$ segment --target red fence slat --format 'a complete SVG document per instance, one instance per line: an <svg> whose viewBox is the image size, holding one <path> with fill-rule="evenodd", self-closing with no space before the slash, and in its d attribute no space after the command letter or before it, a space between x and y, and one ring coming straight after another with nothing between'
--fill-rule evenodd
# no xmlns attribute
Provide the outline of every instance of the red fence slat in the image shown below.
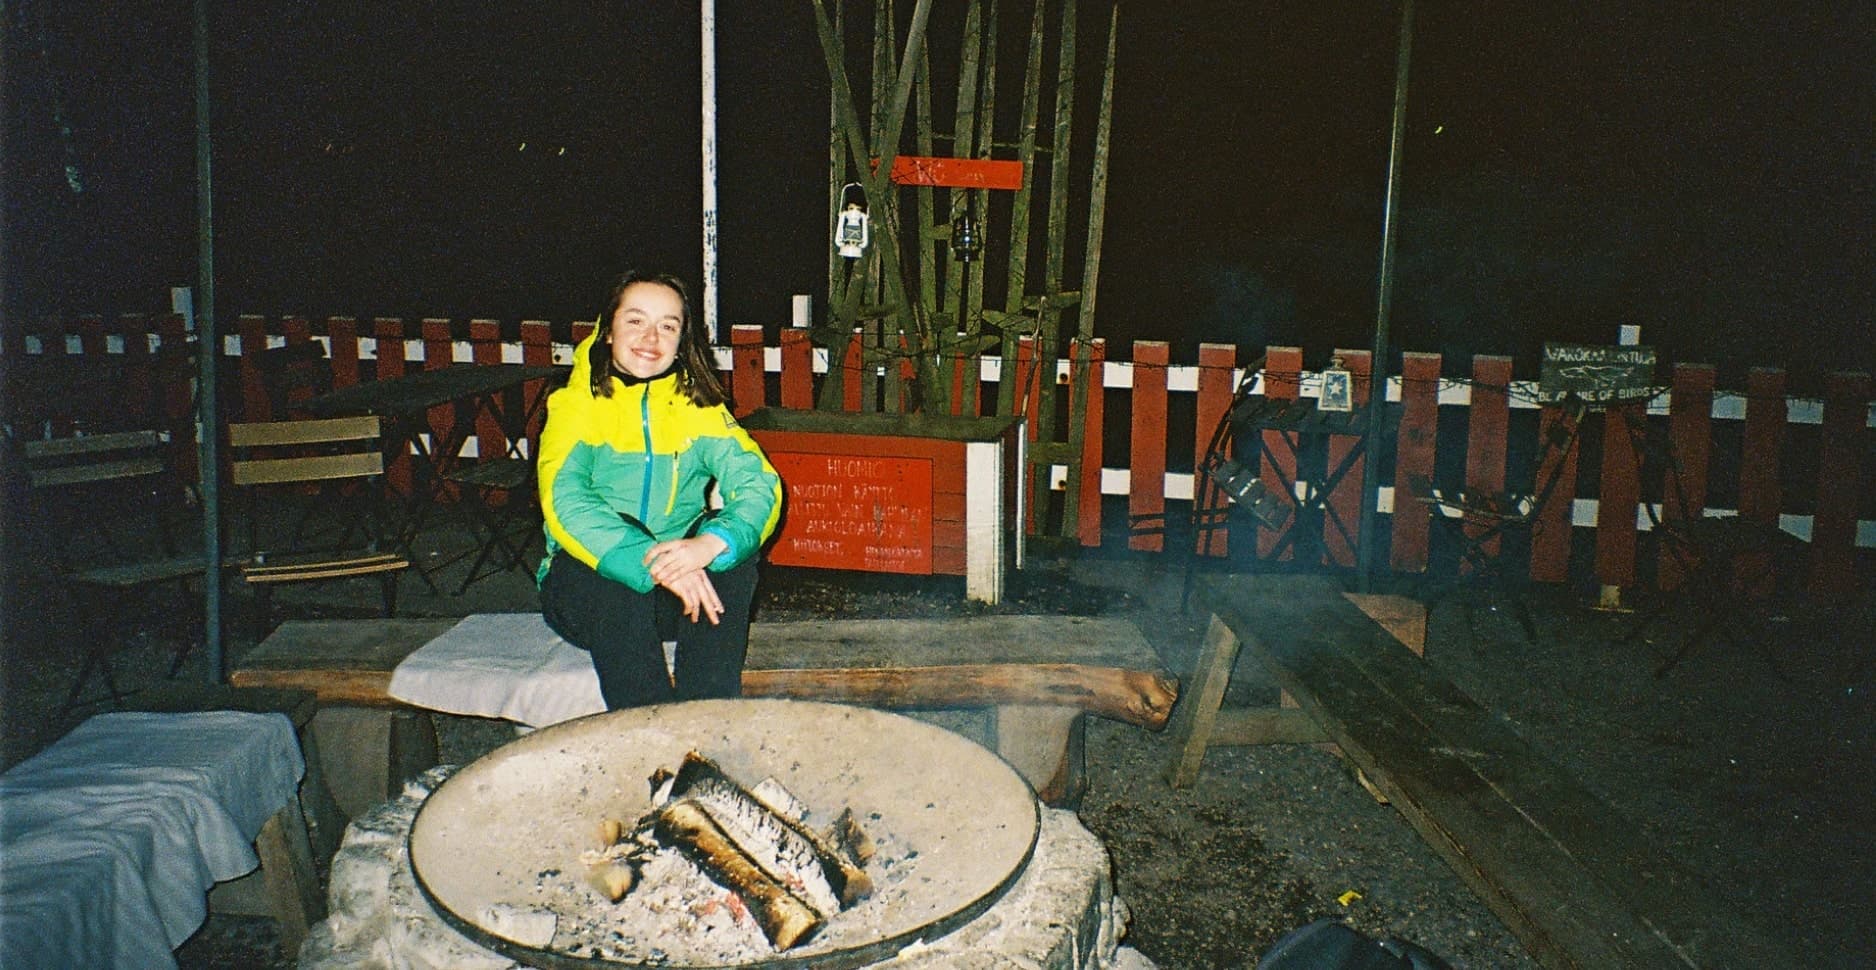
<svg viewBox="0 0 1876 970"><path fill-rule="evenodd" d="M1811 590L1829 599L1846 599L1855 594L1859 586L1854 570L1858 501L1864 477L1871 376L1861 372L1834 372L1826 376L1818 466L1819 473L1811 553Z"/></svg>
<svg viewBox="0 0 1876 970"><path fill-rule="evenodd" d="M731 379L732 412L739 417L744 416L766 404L764 365L763 328L759 325L739 324L731 327L732 364Z"/></svg>
<svg viewBox="0 0 1876 970"><path fill-rule="evenodd" d="M1786 372L1775 368L1753 368L1748 372L1746 411L1742 436L1739 488L1739 515L1747 520L1767 525L1777 525L1782 501L1782 487L1779 475L1788 409L1785 393Z"/></svg>
<svg viewBox="0 0 1876 970"><path fill-rule="evenodd" d="M273 418L264 385L256 365L258 353L267 348L266 319L258 315L240 315L237 319L237 332L240 338L240 368L243 410L243 419L250 422L266 421Z"/></svg>
<svg viewBox="0 0 1876 970"><path fill-rule="evenodd" d="M1098 547L1101 543L1102 503L1101 481L1104 444L1104 421L1106 340L1097 338L1088 342L1089 394L1084 413L1083 444L1080 490L1078 497L1078 532L1081 545L1085 547ZM976 406L973 402L972 414L976 414Z"/></svg>
<svg viewBox="0 0 1876 970"><path fill-rule="evenodd" d="M1230 408L1234 388L1233 371L1236 366L1236 346L1228 344L1202 343L1198 347L1197 412L1193 458L1195 499L1204 492L1202 466L1216 430L1224 420ZM1196 529L1195 554L1222 557L1228 553L1228 535L1224 520L1228 517L1228 500L1220 496L1220 507L1207 513L1215 517L1214 527Z"/></svg>
<svg viewBox="0 0 1876 970"><path fill-rule="evenodd" d="M443 369L453 364L453 350L451 322L443 318L423 318L420 325L424 352L424 370ZM428 415L429 426L433 430L430 445L435 460L445 462L455 459L456 455L443 454L449 441L456 437L454 407L446 404L431 408Z"/></svg>
<svg viewBox="0 0 1876 970"><path fill-rule="evenodd" d="M328 354L331 364L335 389L355 385L360 381L359 360L360 352L357 320L351 317L335 316L327 319L326 326L328 337Z"/></svg>
<svg viewBox="0 0 1876 970"><path fill-rule="evenodd" d="M375 318L373 324L376 348L376 378L383 379L402 375L406 369L405 323L399 318ZM401 450L397 453L390 455L385 477L392 488L406 494L411 487L411 463L407 454Z"/></svg>
<svg viewBox="0 0 1876 970"><path fill-rule="evenodd" d="M489 319L471 319L468 330L472 360L478 365L495 365L502 363L502 349L499 322ZM496 416L485 410L478 414L475 433L478 457L499 457L506 454L508 447L507 436ZM524 388L514 387L504 392L502 406L505 412L518 414Z"/></svg>
<svg viewBox="0 0 1876 970"><path fill-rule="evenodd" d="M520 326L523 363L530 366L548 366L554 364L551 338L551 328L548 322L539 320L523 320ZM526 455L536 455L534 444L538 442L545 418L545 407L538 396L550 392L550 381L534 381L525 389L527 413L531 416L525 431L528 444Z"/></svg>
<svg viewBox="0 0 1876 970"><path fill-rule="evenodd" d="M1133 348L1130 438L1129 536L1128 547L1134 550L1163 551L1166 525L1164 487L1167 439L1167 367L1169 360L1169 345L1163 341L1134 341Z"/></svg>
<svg viewBox="0 0 1876 970"><path fill-rule="evenodd" d="M1326 503L1347 530L1349 539L1326 514L1323 523L1323 546L1325 559L1339 567L1353 567L1356 563L1356 547L1359 542L1365 455L1357 455L1348 471L1327 498ZM1334 353L1341 358L1352 379L1353 405L1362 406L1369 401L1372 351L1338 349ZM1330 435L1327 447L1327 468L1332 469L1358 448L1358 438L1346 435Z"/></svg>
<svg viewBox="0 0 1876 970"><path fill-rule="evenodd" d="M1561 583L1568 580L1572 545L1573 519L1580 448L1580 418L1571 418L1560 406L1548 405L1541 409L1539 420L1539 442L1549 441L1554 436L1568 437L1570 447L1564 452L1550 452L1539 445L1540 462L1534 471L1534 489L1557 475L1556 483L1544 506L1535 510L1531 532L1530 577L1537 582Z"/></svg>
<svg viewBox="0 0 1876 970"><path fill-rule="evenodd" d="M1504 492L1509 422L1509 387L1512 375L1512 358L1496 355L1478 355L1473 359L1471 397L1468 412L1468 428L1465 470L1465 488L1473 494L1486 495ZM1479 546L1489 557L1500 554L1500 541L1495 537ZM1486 527L1469 523L1465 527L1469 535L1476 535ZM1469 564L1461 562L1460 567L1462 574L1471 570Z"/></svg>
<svg viewBox="0 0 1876 970"><path fill-rule="evenodd" d="M1438 422L1438 404L1442 359L1440 354L1405 352L1402 356L1402 409L1396 448L1390 565L1396 571L1419 573L1427 568L1431 510L1408 493L1407 483L1417 477L1431 482L1434 473Z"/></svg>
<svg viewBox="0 0 1876 970"><path fill-rule="evenodd" d="M1302 351L1300 347L1274 346L1267 348L1264 372L1264 395L1269 398L1289 400L1299 397L1302 366ZM1283 481L1295 481L1297 470L1292 448L1283 441L1284 432L1265 431L1264 455L1258 475L1272 486L1271 493L1291 509L1290 515L1294 515L1295 495L1277 485ZM1267 558L1280 539L1280 532L1260 526L1257 531L1258 554ZM1286 560L1293 558L1294 544L1279 557Z"/></svg>
<svg viewBox="0 0 1876 970"><path fill-rule="evenodd" d="M1018 339L1016 358L1016 409L1025 419L1027 440L1032 443L1038 441L1040 428L1039 413L1040 388L1034 336L1023 336ZM1034 449L1030 450L1032 466L1025 482L1027 493L1024 502L1027 521L1024 528L1031 533L1037 532L1038 511L1036 495L1047 493L1051 486L1046 477L1050 474L1051 464L1034 462Z"/></svg>
<svg viewBox="0 0 1876 970"><path fill-rule="evenodd" d="M1620 587L1632 586L1636 579L1637 516L1640 498L1639 466L1640 454L1635 435L1648 419L1643 403L1613 406L1604 413L1602 457L1600 469L1595 551L1595 574L1600 585Z"/></svg>
<svg viewBox="0 0 1876 970"><path fill-rule="evenodd" d="M863 333L857 329L849 339L845 353L840 365L843 369L842 406L845 411L861 411L863 404L863 385L870 387L874 379L872 372L865 367L865 353Z"/></svg>
<svg viewBox="0 0 1876 970"><path fill-rule="evenodd" d="M781 407L793 409L809 409L813 407L813 344L808 332L798 328L784 328L780 334L781 358Z"/></svg>
<svg viewBox="0 0 1876 970"><path fill-rule="evenodd" d="M1704 364L1677 364L1673 370L1669 426L1669 449L1672 461L1664 474L1661 497L1663 521L1702 517L1706 506L1712 433L1711 418L1715 377L1714 367ZM1665 590L1677 588L1685 578L1678 558L1666 544L1657 543L1657 588Z"/></svg>

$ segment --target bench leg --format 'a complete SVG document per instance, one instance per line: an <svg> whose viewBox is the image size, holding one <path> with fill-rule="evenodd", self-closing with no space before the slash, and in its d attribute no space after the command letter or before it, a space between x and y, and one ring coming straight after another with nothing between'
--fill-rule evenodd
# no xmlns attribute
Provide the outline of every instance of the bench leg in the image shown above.
<svg viewBox="0 0 1876 970"><path fill-rule="evenodd" d="M1082 712L1075 708L1027 705L997 706L993 712L994 749L1035 788L1040 799L1051 807L1076 808L1086 790L1085 755L1085 730Z"/></svg>
<svg viewBox="0 0 1876 970"><path fill-rule="evenodd" d="M1230 676L1241 647L1240 641L1221 620L1214 616L1211 620L1195 667L1193 691L1182 693L1173 713L1172 733L1176 754L1168 778L1173 788L1189 787L1196 778L1217 717Z"/></svg>
<svg viewBox="0 0 1876 970"><path fill-rule="evenodd" d="M305 822L296 800L291 800L264 824L255 846L261 860L261 872L272 913L278 924L283 955L290 959L295 957L310 928L324 917L323 901L315 870Z"/></svg>
<svg viewBox="0 0 1876 970"><path fill-rule="evenodd" d="M334 706L321 708L312 720L327 783L338 808L352 820L399 792L406 778L436 764L437 746L434 724L426 711Z"/></svg>

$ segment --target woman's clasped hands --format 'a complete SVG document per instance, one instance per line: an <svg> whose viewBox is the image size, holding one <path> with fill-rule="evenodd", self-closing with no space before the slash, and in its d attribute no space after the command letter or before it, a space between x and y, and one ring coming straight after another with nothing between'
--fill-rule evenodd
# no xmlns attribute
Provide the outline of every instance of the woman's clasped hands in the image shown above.
<svg viewBox="0 0 1876 970"><path fill-rule="evenodd" d="M643 561L654 582L676 595L683 604L685 616L693 622L705 619L716 625L725 610L705 567L727 549L727 544L719 537L707 533L689 538L659 542L649 549Z"/></svg>

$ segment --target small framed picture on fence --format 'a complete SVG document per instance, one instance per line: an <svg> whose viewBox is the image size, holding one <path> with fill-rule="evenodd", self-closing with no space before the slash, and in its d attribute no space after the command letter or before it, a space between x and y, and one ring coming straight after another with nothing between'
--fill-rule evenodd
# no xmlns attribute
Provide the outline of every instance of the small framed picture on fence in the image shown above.
<svg viewBox="0 0 1876 970"><path fill-rule="evenodd" d="M1352 411L1352 378L1350 372L1338 365L1327 368L1321 372L1321 388L1317 403L1318 410L1324 411L1347 412Z"/></svg>

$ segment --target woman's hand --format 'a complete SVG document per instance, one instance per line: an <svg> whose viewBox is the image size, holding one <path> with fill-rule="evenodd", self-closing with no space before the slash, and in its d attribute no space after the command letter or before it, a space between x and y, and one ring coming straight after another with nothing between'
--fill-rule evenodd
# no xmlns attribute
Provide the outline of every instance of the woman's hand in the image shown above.
<svg viewBox="0 0 1876 970"><path fill-rule="evenodd" d="M669 587L671 582L693 572L700 572L728 547L719 536L704 534L691 538L660 542L652 546L645 555L643 563L655 583Z"/></svg>
<svg viewBox="0 0 1876 970"><path fill-rule="evenodd" d="M724 611L721 601L706 571L700 569L684 574L675 580L661 584L679 598L683 605L685 616L694 623L706 618L711 625L717 625Z"/></svg>

